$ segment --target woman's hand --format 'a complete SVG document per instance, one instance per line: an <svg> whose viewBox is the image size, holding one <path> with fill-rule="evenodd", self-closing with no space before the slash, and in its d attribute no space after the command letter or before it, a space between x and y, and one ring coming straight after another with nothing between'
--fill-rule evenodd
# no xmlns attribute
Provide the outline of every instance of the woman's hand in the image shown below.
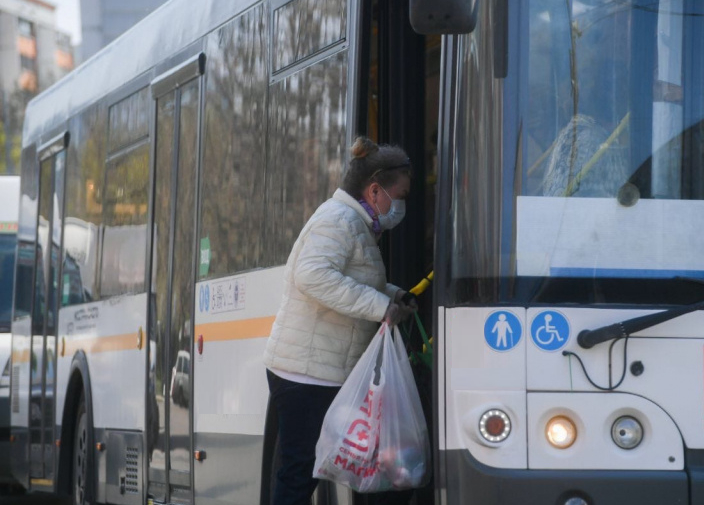
<svg viewBox="0 0 704 505"><path fill-rule="evenodd" d="M417 298L413 293L402 290L399 290L396 294L394 298L395 303L399 305L399 309L401 313L400 320L405 320L415 312L418 310Z"/></svg>
<svg viewBox="0 0 704 505"><path fill-rule="evenodd" d="M418 307L415 295L400 289L395 295L393 300L389 305L384 316L383 321L387 323L390 327L394 326L406 319L416 311Z"/></svg>
<svg viewBox="0 0 704 505"><path fill-rule="evenodd" d="M396 293L394 298L394 302L398 304L398 303L402 303L406 305L414 310L418 309L417 299L416 295L410 292L400 289Z"/></svg>
<svg viewBox="0 0 704 505"><path fill-rule="evenodd" d="M391 302L388 306L385 314L383 320L386 324L390 327L396 326L402 319L403 314L398 303Z"/></svg>

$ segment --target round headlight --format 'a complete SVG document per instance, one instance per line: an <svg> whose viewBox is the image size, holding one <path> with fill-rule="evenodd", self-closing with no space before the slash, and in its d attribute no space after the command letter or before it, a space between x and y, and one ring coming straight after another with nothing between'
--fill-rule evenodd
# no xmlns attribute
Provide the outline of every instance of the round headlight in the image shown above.
<svg viewBox="0 0 704 505"><path fill-rule="evenodd" d="M614 443L620 447L620 448L628 450L636 447L641 443L643 436L643 428L639 421L633 417L629 416L622 416L617 419L612 426L611 433Z"/></svg>
<svg viewBox="0 0 704 505"><path fill-rule="evenodd" d="M546 437L550 445L558 449L565 449L570 447L575 441L577 437L577 429L575 423L565 416L559 415L561 416L556 416L549 420L546 426Z"/></svg>
<svg viewBox="0 0 704 505"><path fill-rule="evenodd" d="M564 503L564 505L588 505L587 501L580 497L572 497L567 499Z"/></svg>
<svg viewBox="0 0 704 505"><path fill-rule="evenodd" d="M507 438L511 430L511 424L508 415L502 411L495 408L484 413L481 417L479 423L479 429L480 433L485 440L494 443L501 442Z"/></svg>

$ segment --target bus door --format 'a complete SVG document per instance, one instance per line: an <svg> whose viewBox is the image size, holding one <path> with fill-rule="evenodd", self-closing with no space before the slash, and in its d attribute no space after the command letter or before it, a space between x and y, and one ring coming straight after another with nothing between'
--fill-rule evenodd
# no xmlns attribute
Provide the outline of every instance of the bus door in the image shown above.
<svg viewBox="0 0 704 505"><path fill-rule="evenodd" d="M359 94L356 131L364 133L375 142L399 145L408 153L412 164L414 178L411 187L411 192L406 202L406 218L393 232L385 234L382 245L390 281L407 289L411 288L432 269L433 239L433 220L438 103L440 44L440 36L423 36L414 32L409 21L408 2L386 2L379 0L366 0L362 5L360 63L357 74Z"/></svg>
<svg viewBox="0 0 704 505"><path fill-rule="evenodd" d="M357 69L358 108L355 131L364 133L375 142L402 146L408 154L412 164L413 176L410 193L406 201L406 216L399 226L384 234L380 244L387 269L389 281L407 290L411 289L433 269L434 220L441 42L440 35L424 36L414 32L410 24L408 2L388 2L381 0L364 0L361 10L361 33L359 65ZM432 434L432 369L415 361L414 370L429 429ZM433 317L431 289L419 298L421 320L430 334ZM409 322L404 325L410 350L422 352L423 342L418 331ZM432 486L414 492L417 503L433 504ZM357 496L355 504L370 503L366 497Z"/></svg>
<svg viewBox="0 0 704 505"><path fill-rule="evenodd" d="M204 57L198 54L175 69L170 69L152 83L156 122L153 173L153 206L149 333L149 383L147 395L147 431L149 470L148 494L155 502L193 503L193 480L192 437L193 433L191 363L194 303L196 202L198 185L199 131Z"/></svg>
<svg viewBox="0 0 704 505"><path fill-rule="evenodd" d="M38 217L36 242L34 296L32 315L32 337L30 359L30 407L29 411L30 483L33 488L52 487L54 482L54 425L56 345L56 334L58 291L59 287L62 231L63 203L67 134L62 134L40 148L39 163Z"/></svg>

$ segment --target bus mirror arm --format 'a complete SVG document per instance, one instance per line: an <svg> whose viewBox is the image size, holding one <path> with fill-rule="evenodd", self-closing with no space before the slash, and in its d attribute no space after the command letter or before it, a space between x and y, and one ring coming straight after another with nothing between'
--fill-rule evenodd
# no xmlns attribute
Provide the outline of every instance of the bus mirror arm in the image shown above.
<svg viewBox="0 0 704 505"><path fill-rule="evenodd" d="M592 330L583 330L578 334L577 341L581 348L589 349L600 343L619 338L625 338L635 333L680 316L697 310L704 309L704 301L693 304L630 319L617 323Z"/></svg>
<svg viewBox="0 0 704 505"><path fill-rule="evenodd" d="M622 323L618 323L603 327L593 330L583 330L578 334L577 341L580 347L586 349L590 349L596 344L626 336Z"/></svg>

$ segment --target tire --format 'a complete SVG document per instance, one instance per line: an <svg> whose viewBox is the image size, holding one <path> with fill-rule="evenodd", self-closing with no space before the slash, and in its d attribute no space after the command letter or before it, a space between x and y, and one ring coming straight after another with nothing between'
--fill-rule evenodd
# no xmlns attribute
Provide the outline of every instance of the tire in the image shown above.
<svg viewBox="0 0 704 505"><path fill-rule="evenodd" d="M91 497L92 483L91 479L93 474L92 467L92 428L89 422L88 413L86 407L85 396L82 395L77 409L75 419L76 421L73 440L71 496L73 505L86 505L92 502Z"/></svg>

